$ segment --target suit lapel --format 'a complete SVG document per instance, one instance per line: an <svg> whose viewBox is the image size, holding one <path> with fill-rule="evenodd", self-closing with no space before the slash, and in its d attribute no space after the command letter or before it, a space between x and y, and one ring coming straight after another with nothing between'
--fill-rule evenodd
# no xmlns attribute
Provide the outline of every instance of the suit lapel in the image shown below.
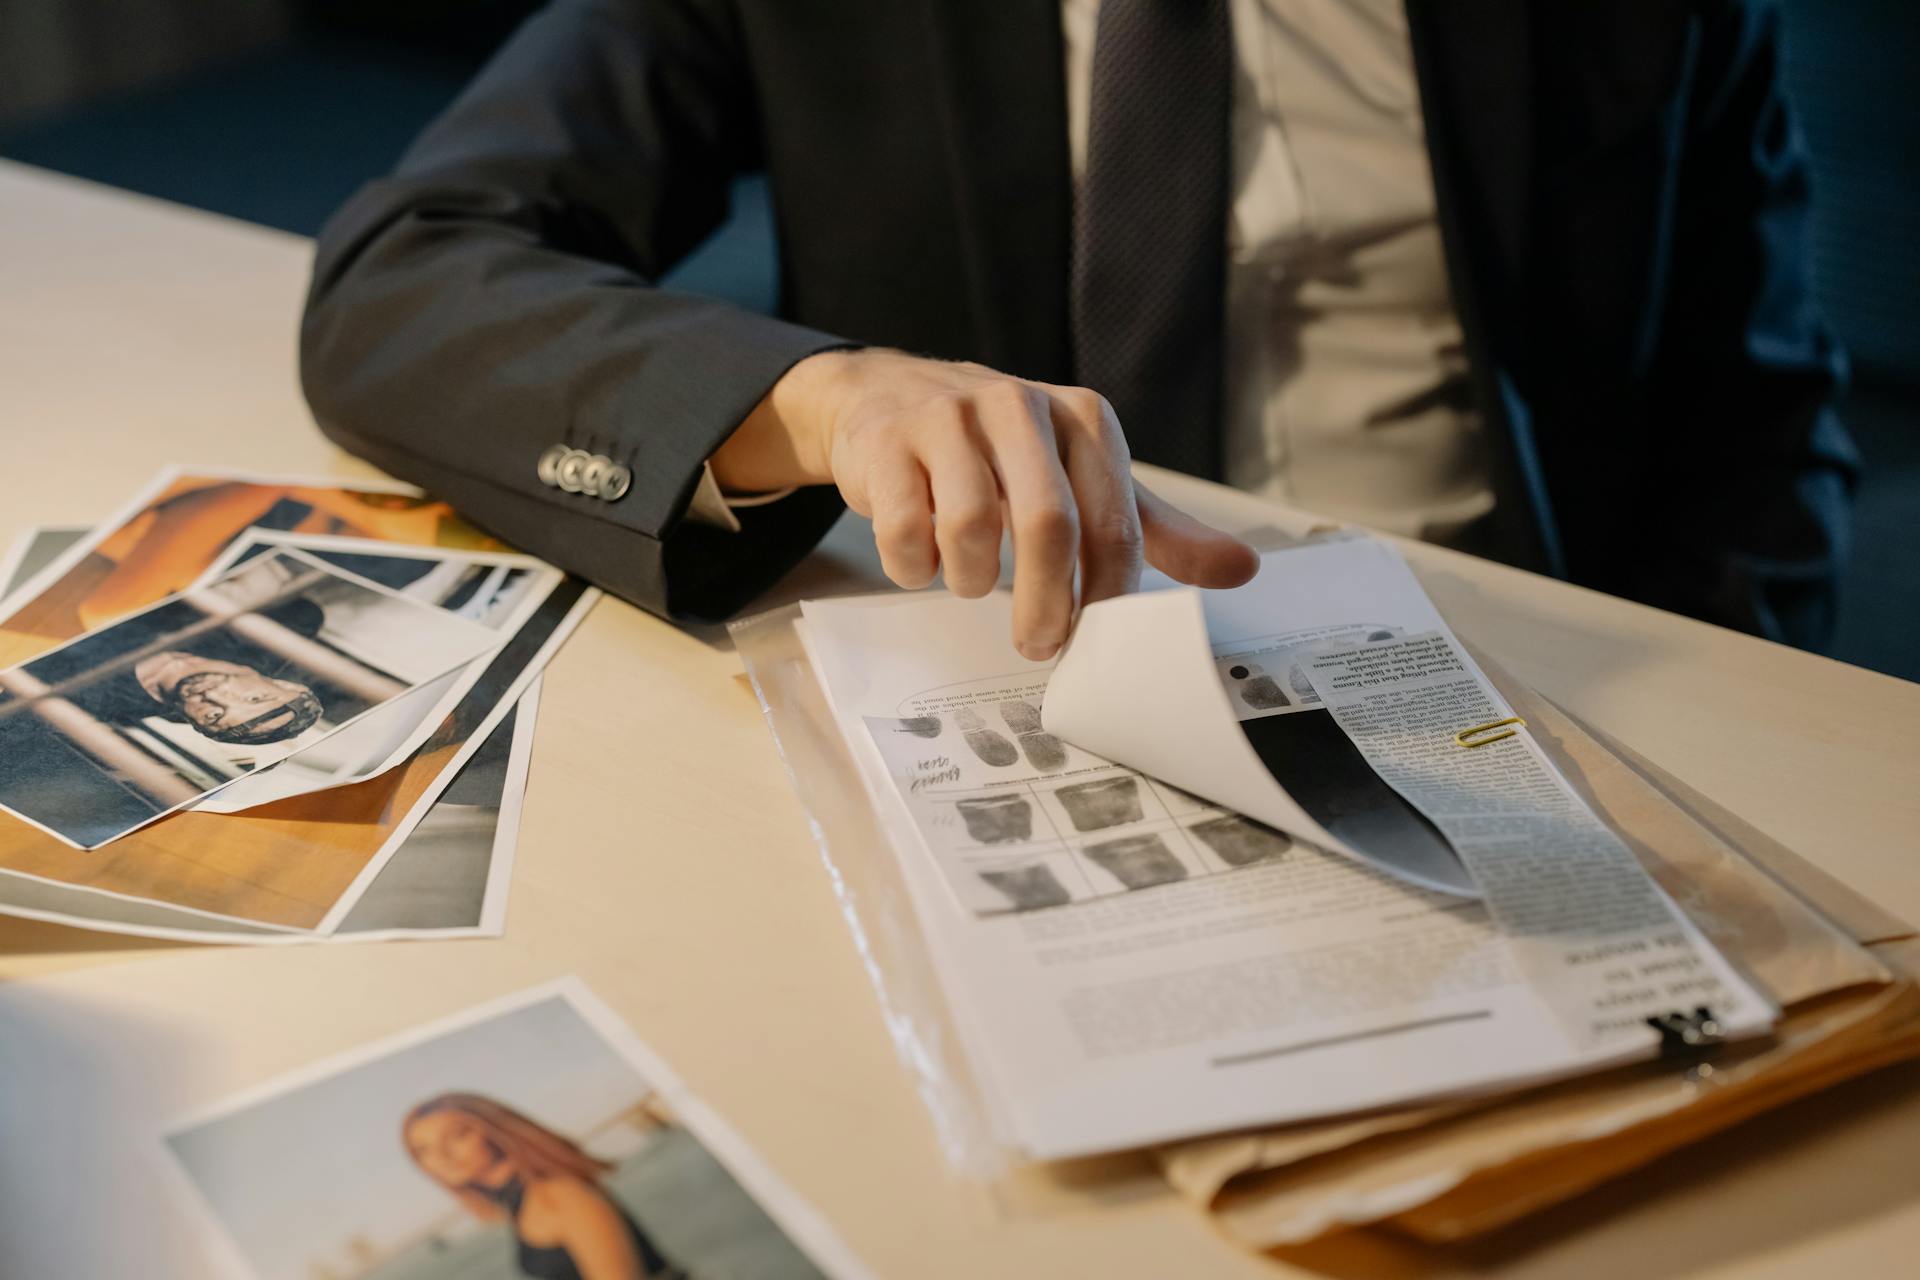
<svg viewBox="0 0 1920 1280"><path fill-rule="evenodd" d="M1017 375L1064 382L1070 366L1067 320L1067 265L1071 202L1060 6L1056 0L921 0L927 11L936 107L961 228L969 307L980 360Z"/></svg>
<svg viewBox="0 0 1920 1280"><path fill-rule="evenodd" d="M1467 340L1476 394L1491 438L1493 475L1497 496L1491 552L1514 563L1545 572L1564 573L1524 392L1527 377L1531 296L1529 262L1533 238L1536 106L1532 11L1527 0L1406 0L1438 207L1453 297Z"/></svg>
<svg viewBox="0 0 1920 1280"><path fill-rule="evenodd" d="M1527 256L1529 251L1534 153L1532 22L1527 0L1407 0L1437 196L1470 261L1479 300L1496 326L1513 319L1517 303L1524 300Z"/></svg>

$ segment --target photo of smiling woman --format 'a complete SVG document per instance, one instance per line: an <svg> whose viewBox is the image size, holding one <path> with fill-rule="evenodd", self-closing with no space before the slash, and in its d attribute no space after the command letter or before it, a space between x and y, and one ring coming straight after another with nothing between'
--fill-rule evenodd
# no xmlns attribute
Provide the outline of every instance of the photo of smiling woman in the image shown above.
<svg viewBox="0 0 1920 1280"><path fill-rule="evenodd" d="M866 1280L826 1224L575 979L563 979L313 1065L173 1128L164 1142L220 1234L209 1241L233 1260L225 1271L174 1267L166 1275L239 1275L254 1280L547 1280Z"/></svg>
<svg viewBox="0 0 1920 1280"><path fill-rule="evenodd" d="M505 1221L514 1235L520 1272L537 1280L680 1280L684 1273L666 1259L633 1216L610 1197L599 1181L614 1166L584 1152L577 1144L489 1097L468 1093L446 1093L417 1105L402 1123L402 1139L415 1164L483 1222Z"/></svg>

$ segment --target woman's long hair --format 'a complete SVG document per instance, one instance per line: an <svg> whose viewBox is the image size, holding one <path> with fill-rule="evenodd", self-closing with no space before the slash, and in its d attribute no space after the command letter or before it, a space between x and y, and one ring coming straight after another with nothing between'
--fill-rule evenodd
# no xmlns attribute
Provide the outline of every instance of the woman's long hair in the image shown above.
<svg viewBox="0 0 1920 1280"><path fill-rule="evenodd" d="M418 1166L419 1162L405 1136L417 1120L433 1114L455 1111L473 1122L493 1148L512 1161L522 1176L532 1181L564 1175L594 1183L614 1166L585 1152L576 1143L499 1102L481 1095L455 1092L438 1095L410 1109L402 1124L402 1142ZM501 1204L472 1186L441 1184L482 1221L500 1221L507 1216Z"/></svg>

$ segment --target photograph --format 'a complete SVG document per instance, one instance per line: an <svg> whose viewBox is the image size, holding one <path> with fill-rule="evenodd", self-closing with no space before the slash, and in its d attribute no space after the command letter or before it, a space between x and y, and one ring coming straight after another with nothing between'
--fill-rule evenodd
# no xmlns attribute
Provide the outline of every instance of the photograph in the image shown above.
<svg viewBox="0 0 1920 1280"><path fill-rule="evenodd" d="M162 471L138 496L0 600L0 666L11 665L191 587L235 539L252 530L349 537L458 550L508 550L456 515L446 503L422 497L415 489L388 482L344 486L337 480L287 478L174 467Z"/></svg>
<svg viewBox="0 0 1920 1280"><path fill-rule="evenodd" d="M540 690L536 680L430 805L330 931L274 926L0 871L0 914L118 934L176 941L274 945L494 936L503 934Z"/></svg>
<svg viewBox="0 0 1920 1280"><path fill-rule="evenodd" d="M499 638L480 625L403 597L290 549L280 549L0 673L0 806L78 849L94 849L250 773L311 746L370 712L498 646Z"/></svg>
<svg viewBox="0 0 1920 1280"><path fill-rule="evenodd" d="M157 937L196 940L284 940L287 932L328 934L348 928L347 917L377 921L356 937L385 938L409 929L498 931L505 911L504 858L493 858L480 922L443 894L429 913L398 924L387 889L429 874L415 832L426 826L429 845L443 853L457 843L465 866L485 857L471 809L457 842L447 839L448 823L428 821L442 792L462 791L463 765L480 754L551 656L599 595L577 579L563 578L482 666L478 680L403 763L342 793L294 797L231 816L185 810L91 852L77 850L28 824L0 817L0 910L45 921ZM63 574L62 560L98 541L86 529L62 528L21 537L10 552L4 591L18 594L35 574ZM254 480L248 485L284 492L293 482ZM356 911L363 897L372 899L370 918ZM241 780L247 785L278 770L276 766ZM517 794L502 815L505 821L517 815ZM141 498L129 510L144 511L150 498ZM405 544L380 544L386 550L407 551ZM241 529L251 540L272 535ZM216 541L206 563L222 549Z"/></svg>
<svg viewBox="0 0 1920 1280"><path fill-rule="evenodd" d="M539 560L504 552L462 552L370 542L366 540L252 531L234 542L204 576L208 579L277 548L287 547L360 578L505 635L519 627L561 582L563 575ZM351 727L196 803L197 812L235 813L274 801L360 781L405 761L479 679L485 663L473 662L435 678L360 719Z"/></svg>
<svg viewBox="0 0 1920 1280"><path fill-rule="evenodd" d="M537 719L540 684L537 680L479 746L336 925L330 936L336 940L370 941L406 937L497 936L504 933L509 891Z"/></svg>
<svg viewBox="0 0 1920 1280"><path fill-rule="evenodd" d="M4 610L5 603L22 585L43 573L52 564L89 536L91 530L84 526L51 526L29 529L20 534L8 550L0 556L0 610Z"/></svg>
<svg viewBox="0 0 1920 1280"><path fill-rule="evenodd" d="M172 1127L162 1139L189 1197L224 1244L234 1275L273 1280L796 1280L864 1274L811 1209L777 1181L735 1134L687 1092L619 1019L575 979L563 979L310 1067Z"/></svg>

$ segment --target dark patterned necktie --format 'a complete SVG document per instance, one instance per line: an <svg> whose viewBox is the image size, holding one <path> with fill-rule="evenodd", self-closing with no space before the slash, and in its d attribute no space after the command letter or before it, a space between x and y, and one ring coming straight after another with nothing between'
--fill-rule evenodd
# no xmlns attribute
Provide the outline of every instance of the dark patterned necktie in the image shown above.
<svg viewBox="0 0 1920 1280"><path fill-rule="evenodd" d="M1101 0L1096 28L1087 154L1075 209L1071 299L1076 379L1110 399L1136 458L1214 479L1221 474L1225 245L1229 184L1229 127L1234 54L1226 0Z"/></svg>

